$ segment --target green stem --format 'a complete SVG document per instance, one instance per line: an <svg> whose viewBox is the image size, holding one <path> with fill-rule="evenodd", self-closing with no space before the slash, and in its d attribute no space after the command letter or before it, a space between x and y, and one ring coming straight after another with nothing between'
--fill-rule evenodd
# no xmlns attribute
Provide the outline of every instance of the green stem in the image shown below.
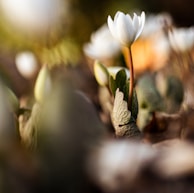
<svg viewBox="0 0 194 193"><path fill-rule="evenodd" d="M127 66L128 66L130 72L129 87L129 92L128 103L128 107L131 112L132 108L132 101L133 95L134 79L134 75L133 62L132 57L131 46L129 47L127 47L126 52L125 58Z"/></svg>

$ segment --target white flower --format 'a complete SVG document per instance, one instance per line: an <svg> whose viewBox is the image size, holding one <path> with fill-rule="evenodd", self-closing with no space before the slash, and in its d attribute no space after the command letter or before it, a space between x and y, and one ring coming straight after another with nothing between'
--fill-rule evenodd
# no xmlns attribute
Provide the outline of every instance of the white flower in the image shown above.
<svg viewBox="0 0 194 193"><path fill-rule="evenodd" d="M123 12L118 11L115 16L113 21L109 15L108 18L108 26L114 38L118 40L122 45L126 46L130 46L140 35L142 33L145 21L145 13L143 12L142 11L141 16L137 16L135 12L133 18L128 14L124 14Z"/></svg>
<svg viewBox="0 0 194 193"><path fill-rule="evenodd" d="M66 3L64 4L67 1L59 0L7 0L0 0L0 7L4 17L9 23L10 25L23 32L34 33L39 33L46 32L56 25L62 17L63 14L67 12L67 7Z"/></svg>
<svg viewBox="0 0 194 193"><path fill-rule="evenodd" d="M91 35L91 42L84 45L84 53L89 57L93 59L106 59L111 58L120 53L121 47L120 49L120 45L112 36L112 35L109 30L107 25L103 25L102 27Z"/></svg>
<svg viewBox="0 0 194 193"><path fill-rule="evenodd" d="M167 27L172 26L173 22L171 16L167 13L163 13L156 15L152 14L147 16L146 19L143 31L141 36L144 37L148 37L155 34L155 33L163 31L164 28Z"/></svg>
<svg viewBox="0 0 194 193"><path fill-rule="evenodd" d="M106 192L125 192L121 190L123 190L136 180L136 178L144 167L152 160L154 159L157 153L151 146L141 143L132 142L124 140L120 141L112 140L114 141L104 141L97 151L93 152L90 156L88 160L87 168L91 176L100 186Z"/></svg>
<svg viewBox="0 0 194 193"><path fill-rule="evenodd" d="M35 73L38 69L38 64L37 60L35 56L32 52L26 51L27 52L22 52L16 55L15 61L16 65L17 68L21 75L25 77L26 78L31 78Z"/></svg>
<svg viewBox="0 0 194 193"><path fill-rule="evenodd" d="M171 32L169 32L169 40L172 47L175 51L180 52L184 52L190 50L194 45L194 28L192 27L188 28L179 28L175 29Z"/></svg>

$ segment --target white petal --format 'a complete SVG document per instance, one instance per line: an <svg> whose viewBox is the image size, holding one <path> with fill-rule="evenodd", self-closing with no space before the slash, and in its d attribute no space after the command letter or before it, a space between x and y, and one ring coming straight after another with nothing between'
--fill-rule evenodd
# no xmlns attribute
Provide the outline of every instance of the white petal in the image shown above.
<svg viewBox="0 0 194 193"><path fill-rule="evenodd" d="M91 38L91 42L83 46L83 50L85 54L86 55L91 58L93 59L97 59L101 60L102 59L114 57L116 55L120 52L120 43L112 36L110 31L107 25L104 25L97 30L97 31L92 33Z"/></svg>
<svg viewBox="0 0 194 193"><path fill-rule="evenodd" d="M120 11L117 11L117 12L114 17L114 21L118 19L116 18L118 18L120 14L124 14Z"/></svg>
<svg viewBox="0 0 194 193"><path fill-rule="evenodd" d="M132 24L131 25L133 24L133 20L129 14L126 14L126 18L130 21L128 22Z"/></svg>
<svg viewBox="0 0 194 193"><path fill-rule="evenodd" d="M126 15L127 25L129 30L129 34L130 33L134 34L134 30L133 21L130 15L128 14Z"/></svg>
<svg viewBox="0 0 194 193"><path fill-rule="evenodd" d="M111 33L114 38L117 38L117 33L114 21L112 20L111 16L108 16L108 23L107 21L109 29Z"/></svg>
<svg viewBox="0 0 194 193"><path fill-rule="evenodd" d="M130 19L129 19L130 17L123 14L120 14L116 22L117 22L116 24L118 37L119 41L123 44L128 46L129 45L134 41L134 31L133 26Z"/></svg>
<svg viewBox="0 0 194 193"><path fill-rule="evenodd" d="M193 32L188 28L181 28L177 29L174 29L173 32L169 33L169 39L172 47L175 51L180 52L184 52L191 49L194 43L194 32Z"/></svg>
<svg viewBox="0 0 194 193"><path fill-rule="evenodd" d="M138 16L134 13L133 22L134 31L135 35L135 39L136 39L140 28L140 21Z"/></svg>
<svg viewBox="0 0 194 193"><path fill-rule="evenodd" d="M139 18L134 12L133 23L133 24L135 31L138 31L139 26L140 22Z"/></svg>
<svg viewBox="0 0 194 193"><path fill-rule="evenodd" d="M142 12L141 15L142 16L138 18L139 22L139 28L135 38L135 40L139 37L143 30L145 23L145 12Z"/></svg>
<svg viewBox="0 0 194 193"><path fill-rule="evenodd" d="M89 44L85 44L83 47L83 50L86 55L94 59L96 58L96 53L92 45L93 44L87 43Z"/></svg>
<svg viewBox="0 0 194 193"><path fill-rule="evenodd" d="M113 21L109 15L108 20L108 25L111 32L114 37L115 38L122 44L126 46L128 46L134 42L139 36L141 33L143 29L145 21L145 14L146 13L142 12L141 17L136 15L134 12L134 14L133 20L129 14L126 14L126 15L122 12L118 11L115 16Z"/></svg>
<svg viewBox="0 0 194 193"><path fill-rule="evenodd" d="M140 30L142 33L145 23L145 12L142 12L141 15L141 26Z"/></svg>

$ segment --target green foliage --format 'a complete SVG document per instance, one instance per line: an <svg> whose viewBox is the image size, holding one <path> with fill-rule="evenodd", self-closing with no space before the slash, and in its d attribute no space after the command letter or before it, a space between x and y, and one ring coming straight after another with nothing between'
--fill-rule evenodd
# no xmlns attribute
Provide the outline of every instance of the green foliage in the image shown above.
<svg viewBox="0 0 194 193"><path fill-rule="evenodd" d="M112 114L111 116L112 118L113 125L115 129L116 135L120 137L124 136L129 137L138 137L140 136L140 132L138 128L135 123L135 120L131 113L128 109L128 105L126 101L124 99L124 95L122 91L121 93L117 87L117 89L115 95L115 97Z"/></svg>
<svg viewBox="0 0 194 193"><path fill-rule="evenodd" d="M120 91L124 93L124 100L127 101L128 101L129 85L129 83L127 79L126 73L124 69L123 69L118 72L117 73L114 80L113 76L110 75L109 82L110 89L112 92L114 96L115 96L117 88L119 88L119 92Z"/></svg>
<svg viewBox="0 0 194 193"><path fill-rule="evenodd" d="M121 91L124 95L123 99L127 102L128 102L129 92L129 81L127 80L126 71L123 69L116 74L115 79L111 76L110 75L109 83L110 89L115 97L116 91L119 87L119 91ZM138 102L137 98L136 91L134 90L132 102L132 108L131 112L132 116L134 119L135 120L137 119L138 111Z"/></svg>
<svg viewBox="0 0 194 193"><path fill-rule="evenodd" d="M164 101L165 107L164 111L169 113L173 113L177 112L180 108L181 105L183 101L184 95L184 90L183 85L179 78L174 75L165 75L163 78L163 87L164 87L163 89L161 84L158 84L157 87L159 91L160 91Z"/></svg>
<svg viewBox="0 0 194 193"><path fill-rule="evenodd" d="M151 112L157 111L163 109L164 105L162 97L159 92L155 84L154 77L152 76L148 73L149 74L145 74L141 77L139 79L137 83L136 89L138 98L139 106L139 108L147 109Z"/></svg>
<svg viewBox="0 0 194 193"><path fill-rule="evenodd" d="M132 116L136 121L137 117L139 111L139 107L137 95L135 89L134 89L132 102L132 106L131 110Z"/></svg>
<svg viewBox="0 0 194 193"><path fill-rule="evenodd" d="M167 82L168 84L166 93L166 97L169 98L170 98L176 102L174 103L181 104L182 100L183 102L184 93L184 89L181 81L175 76L171 76L167 77Z"/></svg>

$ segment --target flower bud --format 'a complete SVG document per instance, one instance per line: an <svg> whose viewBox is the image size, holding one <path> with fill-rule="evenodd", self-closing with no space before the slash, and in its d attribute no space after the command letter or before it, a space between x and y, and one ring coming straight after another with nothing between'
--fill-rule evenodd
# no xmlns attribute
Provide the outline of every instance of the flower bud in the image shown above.
<svg viewBox="0 0 194 193"><path fill-rule="evenodd" d="M105 66L99 62L97 61L95 61L94 66L94 74L97 81L99 85L104 86L108 85L109 77L108 71L107 70Z"/></svg>
<svg viewBox="0 0 194 193"><path fill-rule="evenodd" d="M47 66L45 64L41 69L38 75L35 85L34 92L35 98L38 102L42 103L45 98L49 93L51 89L52 84L51 80L50 73Z"/></svg>

